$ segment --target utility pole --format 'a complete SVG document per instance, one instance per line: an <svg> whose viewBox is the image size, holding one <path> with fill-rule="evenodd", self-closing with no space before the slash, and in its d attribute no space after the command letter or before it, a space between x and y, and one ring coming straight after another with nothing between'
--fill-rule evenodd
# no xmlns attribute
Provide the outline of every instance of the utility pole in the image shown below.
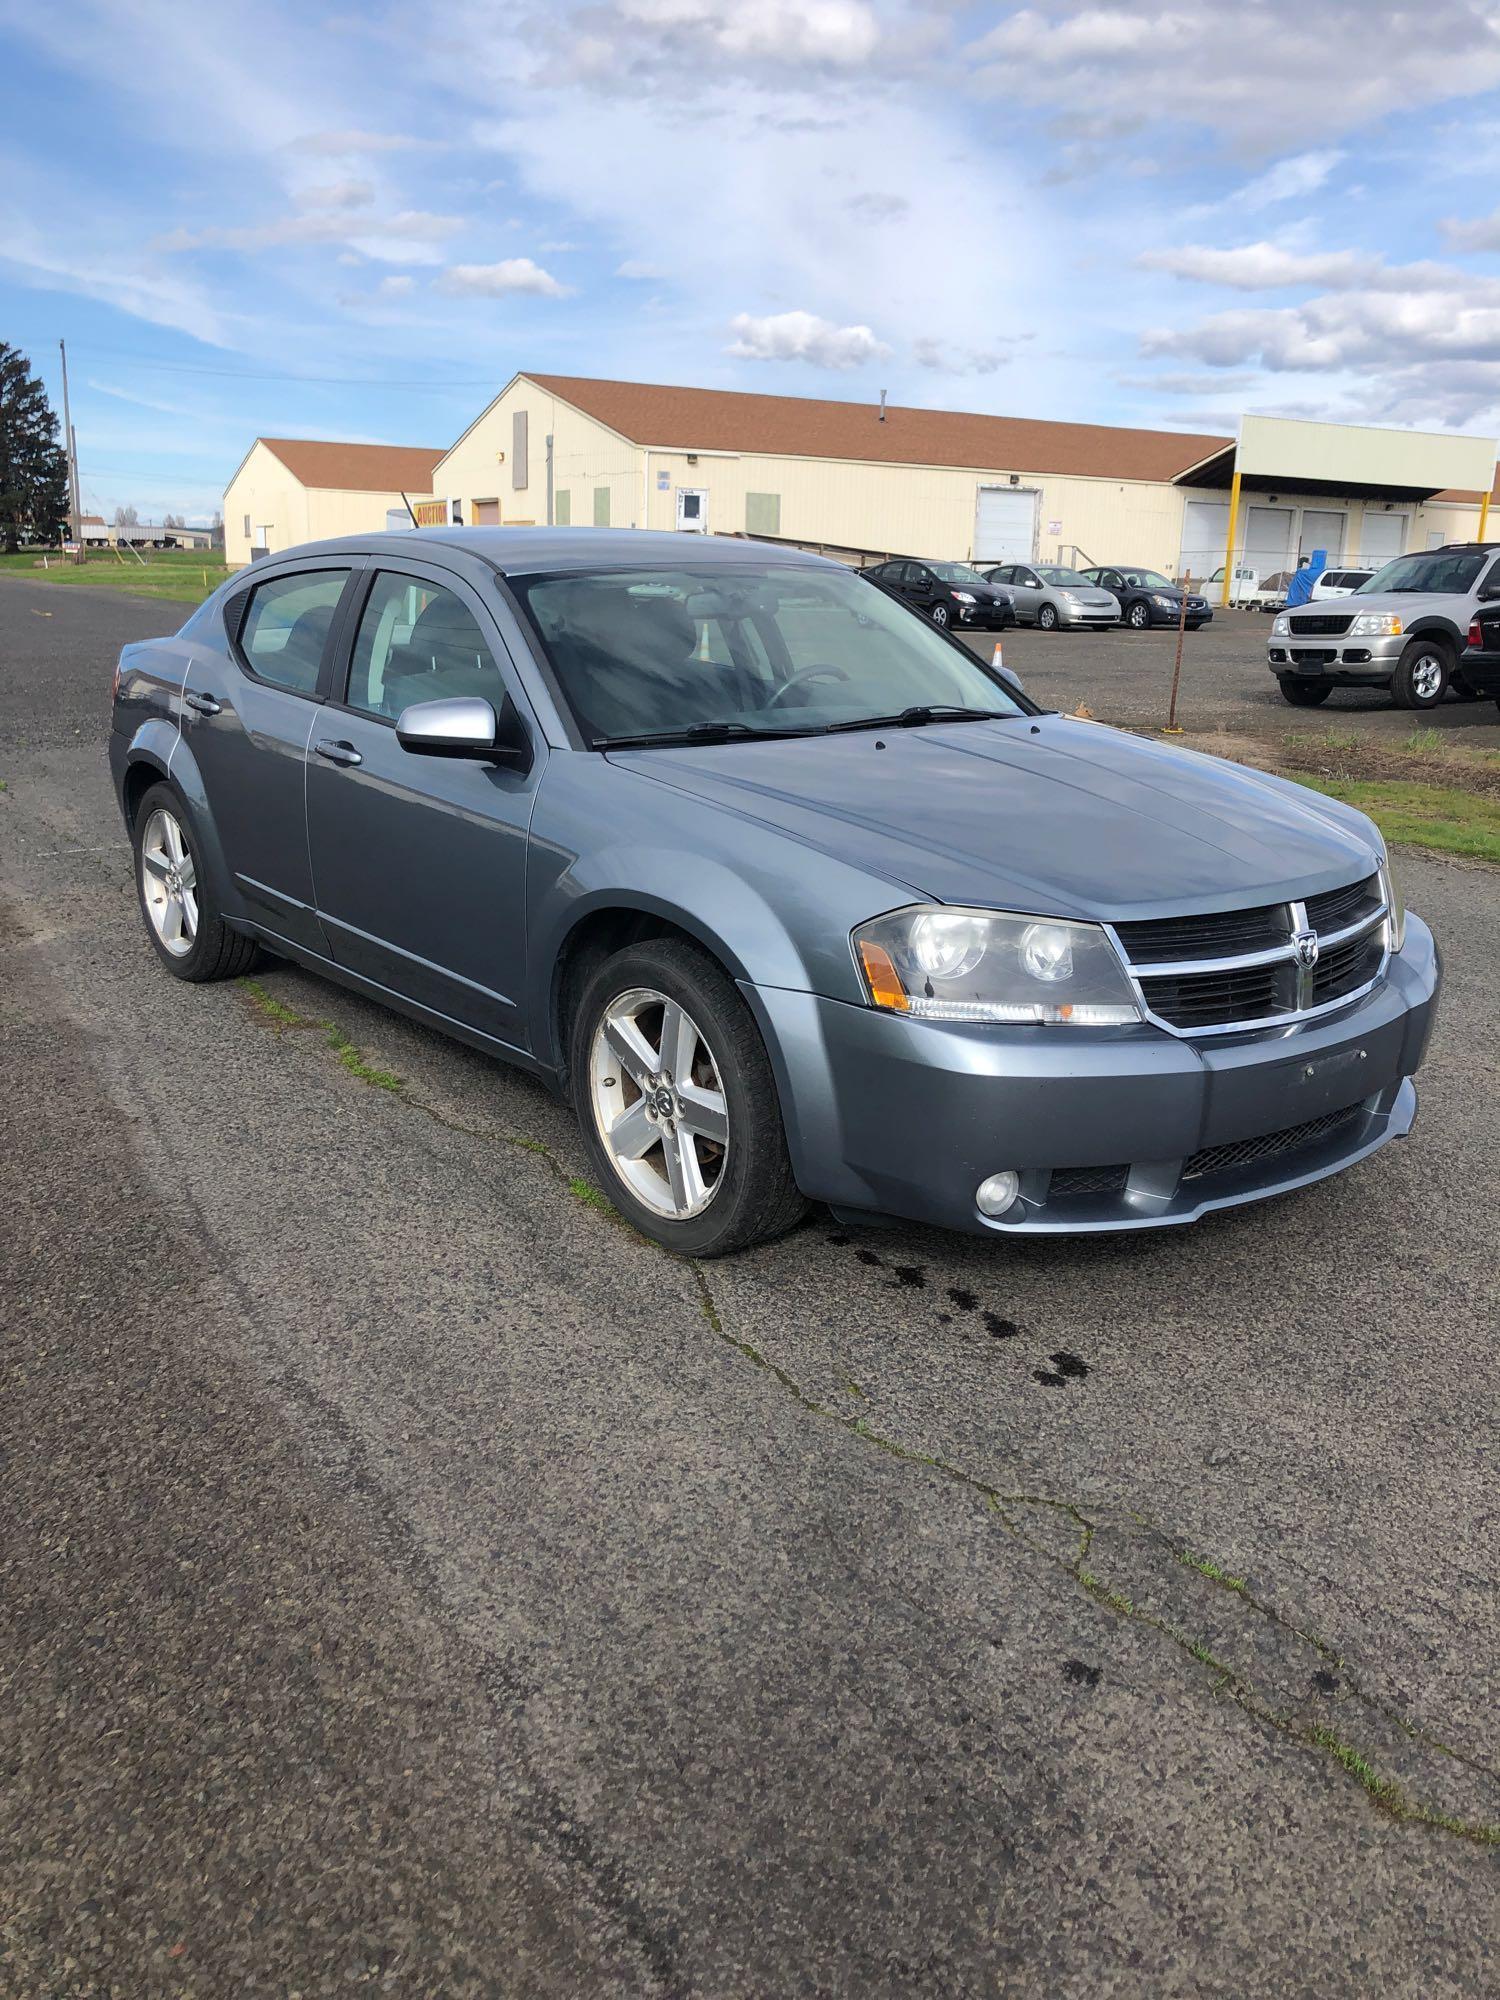
<svg viewBox="0 0 1500 2000"><path fill-rule="evenodd" d="M546 491L546 525L551 528L554 524L554 437L549 432L545 439Z"/></svg>
<svg viewBox="0 0 1500 2000"><path fill-rule="evenodd" d="M76 446L76 437L71 421L65 342L59 339L61 361L64 409L64 422L68 451L70 519L70 538L78 547L80 561L82 557L81 516Z"/></svg>

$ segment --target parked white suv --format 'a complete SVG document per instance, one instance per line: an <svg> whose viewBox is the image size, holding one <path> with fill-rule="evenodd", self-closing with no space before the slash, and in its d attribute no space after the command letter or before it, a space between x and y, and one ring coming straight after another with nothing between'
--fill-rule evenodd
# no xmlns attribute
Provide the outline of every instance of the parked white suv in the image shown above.
<svg viewBox="0 0 1500 2000"><path fill-rule="evenodd" d="M1460 669L1470 624L1480 605L1500 599L1500 547L1465 542L1395 559L1342 601L1283 610L1274 619L1268 644L1268 663L1287 702L1303 707L1321 704L1335 686L1388 687L1397 705L1413 709L1435 708L1451 685L1462 698L1475 698Z"/></svg>
<svg viewBox="0 0 1500 2000"><path fill-rule="evenodd" d="M1310 594L1310 601L1347 597L1368 582L1377 572L1367 567L1347 569L1324 569L1313 583Z"/></svg>

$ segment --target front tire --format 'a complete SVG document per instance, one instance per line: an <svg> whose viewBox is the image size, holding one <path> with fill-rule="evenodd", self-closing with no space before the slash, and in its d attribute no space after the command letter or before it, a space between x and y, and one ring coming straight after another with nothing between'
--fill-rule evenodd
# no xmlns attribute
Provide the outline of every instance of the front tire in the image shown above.
<svg viewBox="0 0 1500 2000"><path fill-rule="evenodd" d="M1450 659L1445 647L1424 637L1417 637L1403 651L1392 678L1391 691L1396 705L1419 711L1435 708L1442 701L1451 673Z"/></svg>
<svg viewBox="0 0 1500 2000"><path fill-rule="evenodd" d="M1036 622L1039 629L1048 632L1055 630L1059 623L1058 613L1055 606L1049 603L1044 603L1038 609Z"/></svg>
<svg viewBox="0 0 1500 2000"><path fill-rule="evenodd" d="M1332 685L1325 681L1306 681L1287 676L1279 676L1278 681L1282 697L1292 705L1300 707L1314 707L1322 704L1332 692Z"/></svg>
<svg viewBox="0 0 1500 2000"><path fill-rule="evenodd" d="M1133 630L1145 630L1150 624L1151 620L1149 608L1142 602L1137 601L1131 604L1126 613L1125 621Z"/></svg>
<svg viewBox="0 0 1500 2000"><path fill-rule="evenodd" d="M948 606L938 601L931 607L930 614L931 620L940 627L945 629L949 626L951 616Z"/></svg>
<svg viewBox="0 0 1500 2000"><path fill-rule="evenodd" d="M193 984L241 976L252 968L261 954L256 941L232 931L222 920L214 891L203 865L200 846L180 797L168 783L153 784L139 801L132 826L137 893L147 934L161 963L174 977Z"/></svg>
<svg viewBox="0 0 1500 2000"><path fill-rule="evenodd" d="M682 1256L717 1257L769 1240L794 1226L807 1206L793 1178L772 1068L757 1025L733 983L713 959L686 939L649 939L615 954L593 970L577 999L569 1038L573 1103L588 1153L611 1201L638 1232Z"/></svg>

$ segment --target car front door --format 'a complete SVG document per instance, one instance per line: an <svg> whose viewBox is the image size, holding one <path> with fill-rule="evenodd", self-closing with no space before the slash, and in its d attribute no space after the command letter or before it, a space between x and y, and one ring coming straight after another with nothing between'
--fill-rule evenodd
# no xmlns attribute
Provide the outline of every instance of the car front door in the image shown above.
<svg viewBox="0 0 1500 2000"><path fill-rule="evenodd" d="M320 915L336 963L448 1019L465 1024L515 1048L530 1046L522 1004L525 964L525 890L528 826L547 749L497 628L481 595L465 578L434 563L404 560L372 568L349 616L331 698L321 713L307 755L308 841ZM500 715L509 698L532 742L532 763L526 772L481 760L410 752L397 741L396 720L406 708L428 701L478 695Z"/></svg>
<svg viewBox="0 0 1500 2000"><path fill-rule="evenodd" d="M327 948L315 914L304 805L304 771L307 746L320 721L337 630L358 564L345 559L309 559L293 568L255 575L248 588L225 599L224 635L217 643L194 646L184 686L184 738L202 781L205 805L237 893L257 922L276 935L321 953Z"/></svg>
<svg viewBox="0 0 1500 2000"><path fill-rule="evenodd" d="M1041 580L1031 569L1023 565L1016 565L1013 572L1014 581L1013 586L1018 617L1024 622L1034 623L1043 595Z"/></svg>

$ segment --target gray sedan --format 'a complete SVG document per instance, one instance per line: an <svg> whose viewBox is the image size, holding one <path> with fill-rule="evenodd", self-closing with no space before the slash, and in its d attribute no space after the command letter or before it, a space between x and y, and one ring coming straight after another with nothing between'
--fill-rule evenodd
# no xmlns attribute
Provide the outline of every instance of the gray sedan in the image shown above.
<svg viewBox="0 0 1500 2000"><path fill-rule="evenodd" d="M109 747L147 937L166 973L192 983L244 974L264 948L533 1073L574 1107L596 1182L637 1229L686 1256L718 1256L790 1228L814 1199L850 1221L893 1214L990 1234L1160 1227L1301 1185L1359 1161L1408 1130L1439 982L1431 933L1403 910L1379 833L1360 812L1283 780L1038 710L1004 672L840 564L756 544L624 531L442 528L294 548L229 579L173 636L124 648Z"/></svg>
<svg viewBox="0 0 1500 2000"><path fill-rule="evenodd" d="M1065 566L1018 563L984 570L987 581L1010 590L1018 621L1047 631L1062 627L1104 629L1119 623L1122 609L1117 598L1078 571Z"/></svg>

